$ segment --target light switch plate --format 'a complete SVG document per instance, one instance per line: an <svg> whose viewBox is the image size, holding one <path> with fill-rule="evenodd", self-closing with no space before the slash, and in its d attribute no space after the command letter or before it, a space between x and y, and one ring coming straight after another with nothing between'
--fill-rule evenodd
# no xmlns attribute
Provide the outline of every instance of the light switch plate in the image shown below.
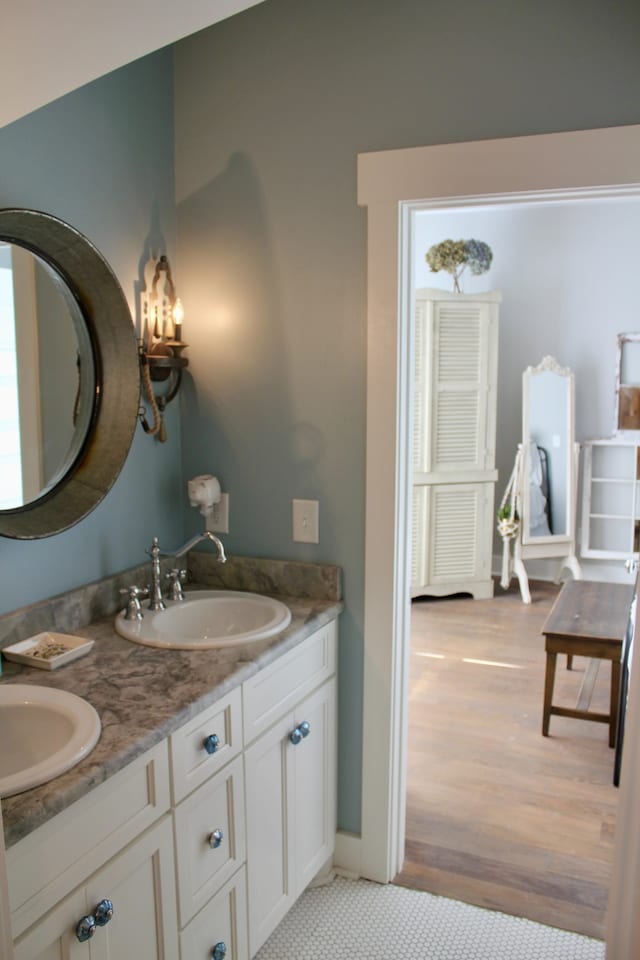
<svg viewBox="0 0 640 960"><path fill-rule="evenodd" d="M294 542L319 543L319 501L315 500L310 500L292 499L292 522L293 534L292 538Z"/></svg>
<svg viewBox="0 0 640 960"><path fill-rule="evenodd" d="M225 534L229 533L229 493L221 493L220 500L213 505L213 511L211 515L208 527L212 532Z"/></svg>

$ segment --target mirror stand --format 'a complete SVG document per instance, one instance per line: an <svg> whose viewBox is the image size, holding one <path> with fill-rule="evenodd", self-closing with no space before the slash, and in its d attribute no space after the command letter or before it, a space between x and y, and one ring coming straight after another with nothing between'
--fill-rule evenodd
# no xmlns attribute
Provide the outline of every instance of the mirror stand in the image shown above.
<svg viewBox="0 0 640 960"><path fill-rule="evenodd" d="M543 541L536 543L523 543L523 539L519 532L514 538L513 549L513 556L509 562L509 572L507 582L501 585L507 590L512 574L518 579L522 600L525 604L531 604L531 598L528 575L525 566L526 560L559 558L560 564L554 582L559 583L562 572L566 567L576 580L582 579L582 570L577 558L575 541L575 537L565 538L558 542ZM521 491L526 474L520 469L519 486ZM576 443L574 456L577 462L579 448ZM519 452L523 446L519 445Z"/></svg>
<svg viewBox="0 0 640 960"><path fill-rule="evenodd" d="M523 374L523 441L518 446L514 468L500 507L498 526L504 544L501 586L507 590L513 573L518 577L523 603L532 603L525 561L537 559L560 559L560 566L556 581L565 567L576 579L582 579L582 571L576 555L575 528L579 446L575 441L574 416L574 378L571 369L559 366L554 357L546 356L537 367L528 367Z"/></svg>

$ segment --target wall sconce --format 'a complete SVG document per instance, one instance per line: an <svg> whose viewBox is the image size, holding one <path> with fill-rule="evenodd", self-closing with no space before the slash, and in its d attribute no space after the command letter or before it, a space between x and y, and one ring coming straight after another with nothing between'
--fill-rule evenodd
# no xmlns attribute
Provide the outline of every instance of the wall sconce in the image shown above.
<svg viewBox="0 0 640 960"><path fill-rule="evenodd" d="M149 424L142 404L139 415L143 428L150 435L158 435L160 442L165 442L166 434L163 415L166 407L176 396L181 384L183 370L188 366L188 361L181 353L188 346L182 339L184 312L181 301L177 296L168 258L163 254L158 260L152 259L147 263L144 273L145 284L141 296L141 318L142 334L140 342L140 361L143 392L151 408L154 420Z"/></svg>

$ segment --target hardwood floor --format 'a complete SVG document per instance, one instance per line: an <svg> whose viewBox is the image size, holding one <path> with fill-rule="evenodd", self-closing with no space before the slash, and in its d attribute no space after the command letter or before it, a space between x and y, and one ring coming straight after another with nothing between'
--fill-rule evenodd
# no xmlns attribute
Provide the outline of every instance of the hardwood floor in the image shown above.
<svg viewBox="0 0 640 960"><path fill-rule="evenodd" d="M617 791L612 784L613 752L608 745L608 728L605 724L552 716L548 739L541 736L545 654L541 628L559 589L550 583L532 583L532 605L522 604L516 584L506 593L497 585L494 599L476 601L470 598L419 599L412 604L412 633L407 790L407 837L405 866L394 882L603 939L612 857ZM558 662L555 702L575 705L588 661L577 657L570 672L563 656ZM591 703L593 709L608 713L610 664L600 664Z"/></svg>

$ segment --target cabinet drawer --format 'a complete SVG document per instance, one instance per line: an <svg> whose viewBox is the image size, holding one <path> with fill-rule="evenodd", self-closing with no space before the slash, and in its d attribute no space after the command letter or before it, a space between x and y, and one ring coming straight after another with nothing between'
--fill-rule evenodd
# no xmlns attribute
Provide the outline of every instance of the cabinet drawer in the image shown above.
<svg viewBox="0 0 640 960"><path fill-rule="evenodd" d="M335 672L337 626L333 620L285 655L243 683L243 715L245 744L250 742L293 707L303 697Z"/></svg>
<svg viewBox="0 0 640 960"><path fill-rule="evenodd" d="M245 859L244 801L244 780L242 758L238 757L221 771L182 802L174 813L180 916L180 923L183 927L188 921L237 870ZM219 831L221 837L212 836Z"/></svg>
<svg viewBox="0 0 640 960"><path fill-rule="evenodd" d="M167 745L164 741L6 851L9 877L9 895L14 938L18 936L44 913L169 809L169 782Z"/></svg>
<svg viewBox="0 0 640 960"><path fill-rule="evenodd" d="M178 803L233 758L240 753L242 745L241 693L237 687L170 736L170 749L172 776L173 802ZM209 736L217 737L218 742L213 753L206 752L205 742Z"/></svg>
<svg viewBox="0 0 640 960"><path fill-rule="evenodd" d="M246 890L245 871L243 867L194 918L180 935L180 960L211 960L214 947L218 944L224 944L226 948L225 960L248 960Z"/></svg>

